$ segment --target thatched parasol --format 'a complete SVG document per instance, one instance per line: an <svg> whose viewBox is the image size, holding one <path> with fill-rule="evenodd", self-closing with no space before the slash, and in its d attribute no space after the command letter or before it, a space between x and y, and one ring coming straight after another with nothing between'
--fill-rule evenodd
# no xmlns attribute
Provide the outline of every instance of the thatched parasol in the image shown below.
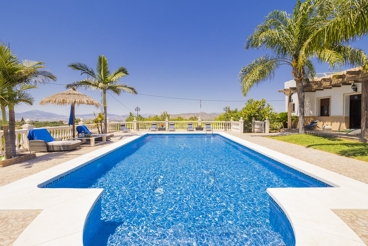
<svg viewBox="0 0 368 246"><path fill-rule="evenodd" d="M75 105L79 105L83 104L88 105L93 105L97 107L99 107L102 105L90 97L77 91L76 91L75 87L72 88L63 92L54 94L54 95L47 97L40 101L40 105L50 104L63 105L71 105L72 122L73 128L73 138L75 138Z"/></svg>

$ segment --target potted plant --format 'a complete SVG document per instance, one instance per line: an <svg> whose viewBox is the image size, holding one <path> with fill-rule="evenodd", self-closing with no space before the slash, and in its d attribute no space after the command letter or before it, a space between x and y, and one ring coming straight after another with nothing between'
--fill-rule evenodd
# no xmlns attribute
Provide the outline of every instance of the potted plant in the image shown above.
<svg viewBox="0 0 368 246"><path fill-rule="evenodd" d="M165 128L165 124L164 123L160 123L159 126L158 130L161 131L165 131L166 129Z"/></svg>

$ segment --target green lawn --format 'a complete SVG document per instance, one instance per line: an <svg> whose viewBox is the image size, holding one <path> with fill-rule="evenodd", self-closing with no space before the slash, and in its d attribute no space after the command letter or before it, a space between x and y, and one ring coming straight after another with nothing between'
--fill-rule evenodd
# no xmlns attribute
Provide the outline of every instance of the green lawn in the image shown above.
<svg viewBox="0 0 368 246"><path fill-rule="evenodd" d="M306 134L292 134L294 135L280 136L271 136L270 138L295 144L301 145L306 147L328 152L343 156L360 160L368 162L368 144L364 143L354 140L347 139L326 137L310 135Z"/></svg>

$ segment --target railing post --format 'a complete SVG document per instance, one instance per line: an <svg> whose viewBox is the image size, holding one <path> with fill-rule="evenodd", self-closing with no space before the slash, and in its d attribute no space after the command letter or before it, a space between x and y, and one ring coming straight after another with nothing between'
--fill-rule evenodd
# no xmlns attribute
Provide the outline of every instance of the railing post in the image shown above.
<svg viewBox="0 0 368 246"><path fill-rule="evenodd" d="M133 122L133 128L135 132L137 129L137 121L135 116Z"/></svg>
<svg viewBox="0 0 368 246"><path fill-rule="evenodd" d="M110 125L109 118L107 118L107 126L106 130L107 128L107 132L108 134L110 130L109 127Z"/></svg>
<svg viewBox="0 0 368 246"><path fill-rule="evenodd" d="M166 131L168 131L169 123L168 117L166 117L165 122L166 127Z"/></svg>
<svg viewBox="0 0 368 246"><path fill-rule="evenodd" d="M253 116L252 121L252 133L255 133L255 119Z"/></svg>
<svg viewBox="0 0 368 246"><path fill-rule="evenodd" d="M202 126L201 125L201 119L202 118L198 117L198 127Z"/></svg>
<svg viewBox="0 0 368 246"><path fill-rule="evenodd" d="M264 124L265 128L265 129L264 133L268 134L269 132L269 128L270 124L268 119L265 120L265 126Z"/></svg>
<svg viewBox="0 0 368 246"><path fill-rule="evenodd" d="M244 132L244 121L242 117L241 117L239 121L239 132L242 133Z"/></svg>
<svg viewBox="0 0 368 246"><path fill-rule="evenodd" d="M230 122L230 131L233 131L233 126L232 128L233 121L233 117L231 117Z"/></svg>
<svg viewBox="0 0 368 246"><path fill-rule="evenodd" d="M26 119L25 122L27 124L21 125L22 129L26 130L25 134L24 143L24 148L28 150L29 150L29 141L27 135L28 137L29 130L33 129L34 127L34 126L30 124L30 120L28 119Z"/></svg>

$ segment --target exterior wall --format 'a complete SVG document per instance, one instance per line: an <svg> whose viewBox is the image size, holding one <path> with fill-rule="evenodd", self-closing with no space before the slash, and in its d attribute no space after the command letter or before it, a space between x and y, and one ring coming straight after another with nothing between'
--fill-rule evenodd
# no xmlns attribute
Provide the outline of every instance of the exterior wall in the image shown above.
<svg viewBox="0 0 368 246"><path fill-rule="evenodd" d="M313 120L317 120L319 121L318 124L319 129L323 129L323 126L332 126L332 130L336 131L343 130L348 128L349 121L349 117L347 116L329 116L331 117L323 116L306 116L305 119L305 123L308 124Z"/></svg>
<svg viewBox="0 0 368 246"><path fill-rule="evenodd" d="M361 94L361 85L362 84L358 83L358 92L353 92L350 86L333 87L332 89L326 89L314 92L305 92L305 124L309 124L313 120L319 120L318 127L322 128L324 125L332 126L332 130L343 130L349 128L349 113L350 95ZM320 116L320 100L326 98L330 98L330 116ZM292 99L295 104L295 111L294 115L299 115L298 110L298 101L296 93L293 93ZM295 81L289 81L285 83L285 88L295 87ZM287 97L285 97L285 107L287 104ZM287 112L287 106L286 109Z"/></svg>
<svg viewBox="0 0 368 246"><path fill-rule="evenodd" d="M297 93L294 93L291 97L292 102L295 104L295 112L292 112L292 115L299 115L298 108L299 107ZM284 88L295 87L296 85L295 81L293 80L291 80L284 83ZM285 96L285 112L288 112L288 98L289 97Z"/></svg>

